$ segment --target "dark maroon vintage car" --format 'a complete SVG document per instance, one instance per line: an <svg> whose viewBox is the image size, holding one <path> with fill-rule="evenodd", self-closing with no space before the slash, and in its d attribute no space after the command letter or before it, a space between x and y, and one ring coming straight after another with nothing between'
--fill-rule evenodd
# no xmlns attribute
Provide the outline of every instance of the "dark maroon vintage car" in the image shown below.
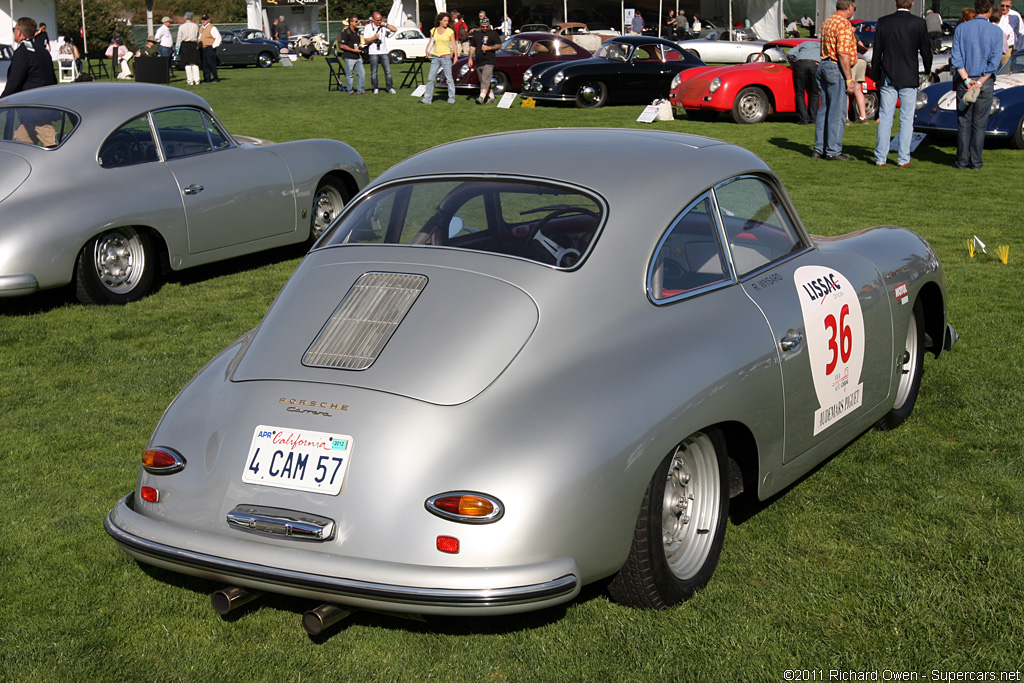
<svg viewBox="0 0 1024 683"><path fill-rule="evenodd" d="M499 97L506 90L517 92L521 90L524 72L530 67L543 62L584 59L592 57L591 52L567 38L544 32L519 33L506 40L497 54L497 61L492 78L494 95ZM452 69L456 90L476 92L480 87L476 68L469 69L468 59L464 57L455 62ZM438 73L437 88L447 88L443 73Z"/></svg>

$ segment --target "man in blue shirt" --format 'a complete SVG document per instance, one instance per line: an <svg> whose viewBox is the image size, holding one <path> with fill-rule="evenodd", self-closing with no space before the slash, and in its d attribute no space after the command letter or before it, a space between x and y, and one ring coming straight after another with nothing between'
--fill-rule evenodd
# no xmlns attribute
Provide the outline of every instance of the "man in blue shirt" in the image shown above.
<svg viewBox="0 0 1024 683"><path fill-rule="evenodd" d="M951 55L957 101L957 111L958 123L956 168L982 169L982 153L989 114L994 94L994 75L1000 64L1003 48L1003 31L989 21L993 6L992 0L974 0L976 19L958 25L955 31Z"/></svg>
<svg viewBox="0 0 1024 683"><path fill-rule="evenodd" d="M816 72L821 59L820 45L819 41L807 40L789 51L787 58L791 63L794 88L795 103L799 124L804 125L813 124L817 117L820 98Z"/></svg>

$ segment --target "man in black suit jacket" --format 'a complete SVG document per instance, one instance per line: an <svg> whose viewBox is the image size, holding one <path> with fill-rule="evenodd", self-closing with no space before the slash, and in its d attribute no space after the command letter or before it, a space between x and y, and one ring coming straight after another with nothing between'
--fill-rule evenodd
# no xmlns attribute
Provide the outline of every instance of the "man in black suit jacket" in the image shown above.
<svg viewBox="0 0 1024 683"><path fill-rule="evenodd" d="M14 30L14 40L20 45L14 52L9 66L6 86L0 98L19 92L41 86L56 84L56 79L50 55L32 43L36 30L36 23L32 18L24 17L17 20Z"/></svg>
<svg viewBox="0 0 1024 683"><path fill-rule="evenodd" d="M892 123L898 97L900 102L900 123L897 162L899 167L911 167L910 151L916 100L916 90L920 81L918 59L920 53L925 74L931 72L932 54L925 20L909 13L914 0L896 0L896 11L879 19L876 26L871 67L872 76L880 90L879 122L876 141L875 164L884 167L889 148Z"/></svg>

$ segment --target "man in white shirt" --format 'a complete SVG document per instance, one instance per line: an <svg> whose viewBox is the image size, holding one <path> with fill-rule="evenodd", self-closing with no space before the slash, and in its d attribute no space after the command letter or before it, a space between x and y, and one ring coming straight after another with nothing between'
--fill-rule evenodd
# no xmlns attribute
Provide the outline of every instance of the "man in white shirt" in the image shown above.
<svg viewBox="0 0 1024 683"><path fill-rule="evenodd" d="M170 29L171 21L170 17L164 16L161 21L161 25L156 31L155 35L159 48L159 56L164 57L172 57L174 42Z"/></svg>
<svg viewBox="0 0 1024 683"><path fill-rule="evenodd" d="M1004 51L1001 63L1005 63L1014 52L1024 47L1024 23L1020 14L1012 8L1013 0L1000 0L999 4L1002 14L998 25L1004 34Z"/></svg>
<svg viewBox="0 0 1024 683"><path fill-rule="evenodd" d="M218 59L215 51L221 45L221 36L217 28L211 22L210 15L204 14L201 19L202 24L199 34L199 41L201 48L204 82L213 83L219 82L217 67Z"/></svg>
<svg viewBox="0 0 1024 683"><path fill-rule="evenodd" d="M368 47L368 53L371 85L373 94L378 94L378 64L383 65L385 76L386 89L389 94L396 94L390 69L390 61L388 53L387 38L394 34L396 27L386 23L380 11L374 11L370 22L365 27L363 31L363 41Z"/></svg>

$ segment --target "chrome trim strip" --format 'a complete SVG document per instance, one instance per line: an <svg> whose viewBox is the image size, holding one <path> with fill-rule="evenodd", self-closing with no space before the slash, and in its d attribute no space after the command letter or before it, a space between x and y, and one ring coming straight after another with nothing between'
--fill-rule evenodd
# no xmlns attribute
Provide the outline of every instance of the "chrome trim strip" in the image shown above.
<svg viewBox="0 0 1024 683"><path fill-rule="evenodd" d="M226 519L229 526L241 530L272 535L293 537L321 542L333 539L335 532L335 521L329 518L302 512L267 506L244 505L237 506L227 514Z"/></svg>
<svg viewBox="0 0 1024 683"><path fill-rule="evenodd" d="M543 601L570 594L576 590L579 581L575 575L568 574L542 583L504 588L464 589L435 588L389 585L344 578L323 576L230 560L168 546L133 535L113 524L113 509L104 520L105 531L120 545L135 552L181 565L302 589L311 589L356 598L421 605L467 607L490 607Z"/></svg>
<svg viewBox="0 0 1024 683"><path fill-rule="evenodd" d="M20 274L16 275L0 276L0 296L8 296L21 295L33 293L39 289L38 282L35 276L30 274Z"/></svg>

